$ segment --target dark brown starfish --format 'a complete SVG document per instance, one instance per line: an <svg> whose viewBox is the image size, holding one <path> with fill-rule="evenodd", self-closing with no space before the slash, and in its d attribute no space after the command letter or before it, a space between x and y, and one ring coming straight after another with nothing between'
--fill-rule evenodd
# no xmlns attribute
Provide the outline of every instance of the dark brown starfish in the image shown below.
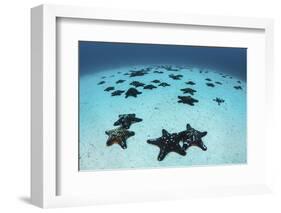
<svg viewBox="0 0 281 213"><path fill-rule="evenodd" d="M107 146L110 146L114 144L119 144L123 150L127 148L127 144L126 142L128 138L133 136L136 134L132 131L130 131L122 127L118 127L118 128L106 131L105 132L109 137L106 143Z"/></svg>
<svg viewBox="0 0 281 213"><path fill-rule="evenodd" d="M147 143L158 146L160 149L160 151L158 155L158 160L161 161L165 158L167 154L171 152L175 152L183 156L187 155L186 154L185 150L181 147L179 143L180 141L178 136L177 133L171 133L173 134L168 133L164 128L162 131L162 136L158 138L149 140L147 140Z"/></svg>
<svg viewBox="0 0 281 213"><path fill-rule="evenodd" d="M208 150L207 149L207 148L204 144L202 140L202 136L203 137L207 135L207 131L201 132L197 130L196 130L189 125L191 124L187 124L186 126L186 130L183 131L178 133L178 137L180 138L183 143L183 144L182 148L185 150L192 146L196 146L200 148L204 151Z"/></svg>

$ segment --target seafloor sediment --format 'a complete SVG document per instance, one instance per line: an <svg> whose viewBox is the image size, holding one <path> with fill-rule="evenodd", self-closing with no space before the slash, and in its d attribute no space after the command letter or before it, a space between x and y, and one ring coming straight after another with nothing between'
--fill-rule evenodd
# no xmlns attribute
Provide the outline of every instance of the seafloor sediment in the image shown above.
<svg viewBox="0 0 281 213"><path fill-rule="evenodd" d="M172 167L178 167L200 165L246 164L246 83L240 79L225 73L221 70L215 70L193 66L177 66L139 65L103 71L80 76L80 151L79 156L80 170L102 170L137 168ZM199 147L190 147L184 156L171 152L161 161L156 160L160 149L148 144L146 140L157 138L161 135L162 129L172 132L182 132L188 123L196 130L209 132L204 138L204 143L209 150L203 152ZM127 148L123 150L117 143L107 147L108 136L104 132L117 127L113 125L118 119L119 115L136 113L136 116L143 120L130 126L128 130L136 133L126 140ZM179 102L179 96L192 98L199 101L188 105L189 98L183 98L186 102ZM225 100L219 104L216 102L217 98ZM138 92L131 90L127 93L130 88L135 88ZM112 97L112 93L117 94Z"/></svg>

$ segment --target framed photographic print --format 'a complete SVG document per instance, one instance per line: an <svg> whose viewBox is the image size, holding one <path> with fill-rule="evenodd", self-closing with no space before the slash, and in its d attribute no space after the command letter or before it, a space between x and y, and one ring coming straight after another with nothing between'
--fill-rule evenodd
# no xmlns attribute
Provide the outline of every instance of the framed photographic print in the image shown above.
<svg viewBox="0 0 281 213"><path fill-rule="evenodd" d="M247 49L235 47L211 47L176 45L124 43L109 42L79 41L79 165L80 171L140 168L167 167L176 167L201 165L246 164L246 100L247 86L246 73ZM160 148L159 155L157 149L147 144L155 145ZM192 149L193 145L200 149ZM212 146L207 150L208 143ZM212 130L212 136L207 135Z"/></svg>
<svg viewBox="0 0 281 213"><path fill-rule="evenodd" d="M174 199L186 197L261 193L270 191L270 173L268 156L265 151L270 139L272 97L270 91L273 75L272 59L273 53L272 20L267 19L205 16L198 16L182 14L167 14L132 11L104 10L89 8L43 5L32 9L32 161L32 180L31 197L34 204L43 207L82 205L105 203Z"/></svg>

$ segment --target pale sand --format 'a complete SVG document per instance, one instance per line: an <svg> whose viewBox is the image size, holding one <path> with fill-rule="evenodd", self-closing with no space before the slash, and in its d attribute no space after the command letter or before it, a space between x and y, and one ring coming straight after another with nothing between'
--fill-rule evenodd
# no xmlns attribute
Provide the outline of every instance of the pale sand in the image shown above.
<svg viewBox="0 0 281 213"><path fill-rule="evenodd" d="M170 167L179 167L197 165L217 165L246 163L247 154L246 135L246 83L234 77L233 79L223 78L218 73L223 71L209 70L209 73L202 73L195 67L192 72L188 69L184 69L178 72L165 71L161 74L151 72L147 75L131 78L123 74L129 71L133 67L123 67L118 69L105 71L80 77L80 170L103 170L137 168ZM160 148L146 143L147 139L153 139L161 136L161 130L165 129L169 132L178 132L184 130L187 123L199 131L205 131L209 133L202 139L209 150L204 151L196 147L189 148L185 157L173 152L167 155L163 161L159 162L157 158ZM118 145L106 146L107 136L104 131L115 128L113 124L118 118L118 114L136 113L136 116L143 119L143 121L132 125L130 130L135 132L135 135L127 140L128 149L124 150ZM134 80L149 84L158 85L150 82L155 79L169 83L171 87L159 87L153 90L145 90L140 87L136 88L142 92L137 98L129 97L125 100L125 95L112 97L111 92L105 92L104 89L109 86L113 86L117 89L126 90L132 86L128 84ZM179 95L188 95L179 90L187 87L197 90L193 97L200 101L193 106L177 103ZM218 80L224 85L215 85L214 89L207 86L205 78L211 78L213 83ZM174 80L168 77L169 74L184 74L183 80ZM220 105L212 100L218 96L226 101ZM238 85L237 80L241 81L242 90L237 90L232 87ZM189 80L196 82L195 86L184 84ZM114 83L123 78L126 82L119 84ZM103 80L107 82L102 85L96 84ZM141 68L146 66L141 65L134 68ZM107 75L106 79L100 78Z"/></svg>

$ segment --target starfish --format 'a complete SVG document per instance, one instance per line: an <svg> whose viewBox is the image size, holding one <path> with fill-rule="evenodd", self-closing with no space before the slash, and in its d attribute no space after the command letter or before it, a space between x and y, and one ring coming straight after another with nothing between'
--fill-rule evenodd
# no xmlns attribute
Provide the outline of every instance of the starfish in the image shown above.
<svg viewBox="0 0 281 213"><path fill-rule="evenodd" d="M134 136L136 134L132 131L130 131L122 127L118 127L118 128L110 130L105 131L106 135L110 136L109 137L106 143L107 146L110 146L114 144L119 144L123 150L127 148L127 145L126 140L130 137Z"/></svg>
<svg viewBox="0 0 281 213"><path fill-rule="evenodd" d="M235 86L233 87L237 90L242 90L242 87L240 86Z"/></svg>
<svg viewBox="0 0 281 213"><path fill-rule="evenodd" d="M163 65L162 68L166 69L168 71L177 71L179 70L171 67L173 66L167 65Z"/></svg>
<svg viewBox="0 0 281 213"><path fill-rule="evenodd" d="M155 73L162 74L163 72L164 71L160 71L156 70L156 71L153 72Z"/></svg>
<svg viewBox="0 0 281 213"><path fill-rule="evenodd" d="M171 85L165 82L163 82L158 85L158 86L167 87L165 86L169 86Z"/></svg>
<svg viewBox="0 0 281 213"><path fill-rule="evenodd" d="M157 80L150 81L153 83L160 83L160 81L156 79Z"/></svg>
<svg viewBox="0 0 281 213"><path fill-rule="evenodd" d="M114 87L108 87L103 91L109 91L114 90Z"/></svg>
<svg viewBox="0 0 281 213"><path fill-rule="evenodd" d="M190 88L185 88L180 90L183 91L184 94L189 93L189 94L194 95L194 93L197 91Z"/></svg>
<svg viewBox="0 0 281 213"><path fill-rule="evenodd" d="M126 91L122 90L117 90L113 92L112 91L111 96L119 96Z"/></svg>
<svg viewBox="0 0 281 213"><path fill-rule="evenodd" d="M165 158L167 154L171 152L175 152L183 156L187 155L186 154L185 150L181 147L179 143L180 141L177 134L175 133L169 134L164 128L162 131L162 136L158 138L149 140L147 140L147 143L158 146L160 149L159 155L158 156L158 160L161 161Z"/></svg>
<svg viewBox="0 0 281 213"><path fill-rule="evenodd" d="M134 81L129 84L132 85L136 87L141 87L145 85L145 84L138 81Z"/></svg>
<svg viewBox="0 0 281 213"><path fill-rule="evenodd" d="M97 84L100 85L101 85L105 83L105 81L101 81Z"/></svg>
<svg viewBox="0 0 281 213"><path fill-rule="evenodd" d="M194 103L199 102L198 100L193 98L190 96L179 96L177 97L181 100L178 100L178 103L182 103L187 104L193 106L194 106Z"/></svg>
<svg viewBox="0 0 281 213"><path fill-rule="evenodd" d="M117 83L115 84L119 84L125 82L127 80L123 80L121 79L115 82Z"/></svg>
<svg viewBox="0 0 281 213"><path fill-rule="evenodd" d="M186 84L190 85L194 85L196 84L192 81L187 81L189 82L185 82Z"/></svg>
<svg viewBox="0 0 281 213"><path fill-rule="evenodd" d="M212 100L218 103L218 105L219 105L224 102L225 102L224 99L223 99L216 97L217 98Z"/></svg>
<svg viewBox="0 0 281 213"><path fill-rule="evenodd" d="M137 89L133 88L129 88L126 93L125 96L126 99L127 97L131 96L136 98L137 96L138 95L143 93L141 91L140 93Z"/></svg>
<svg viewBox="0 0 281 213"><path fill-rule="evenodd" d="M187 124L186 126L186 130L183 131L178 133L178 136L183 143L183 144L182 148L185 150L192 146L196 146L200 148L204 151L208 150L207 149L207 148L204 144L202 140L202 136L203 137L207 135L207 131L201 132L197 130L196 130L189 125L191 124Z"/></svg>
<svg viewBox="0 0 281 213"><path fill-rule="evenodd" d="M149 69L140 69L142 70L132 71L131 70L130 77L142 76L146 74L148 74Z"/></svg>
<svg viewBox="0 0 281 213"><path fill-rule="evenodd" d="M121 114L120 116L119 114L119 118L114 124L114 126L122 125L120 126L126 129L129 129L132 124L134 123L141 122L142 120L141 118L137 118L136 115L137 114Z"/></svg>
<svg viewBox="0 0 281 213"><path fill-rule="evenodd" d="M216 86L212 83L206 83L207 86L211 87L215 87Z"/></svg>
<svg viewBox="0 0 281 213"><path fill-rule="evenodd" d="M169 77L175 80L182 80L180 79L184 76L179 74L179 75L170 74L172 75L169 75Z"/></svg>
<svg viewBox="0 0 281 213"><path fill-rule="evenodd" d="M147 85L143 88L146 89L150 89L151 90L157 88L156 86L149 84L151 85Z"/></svg>

